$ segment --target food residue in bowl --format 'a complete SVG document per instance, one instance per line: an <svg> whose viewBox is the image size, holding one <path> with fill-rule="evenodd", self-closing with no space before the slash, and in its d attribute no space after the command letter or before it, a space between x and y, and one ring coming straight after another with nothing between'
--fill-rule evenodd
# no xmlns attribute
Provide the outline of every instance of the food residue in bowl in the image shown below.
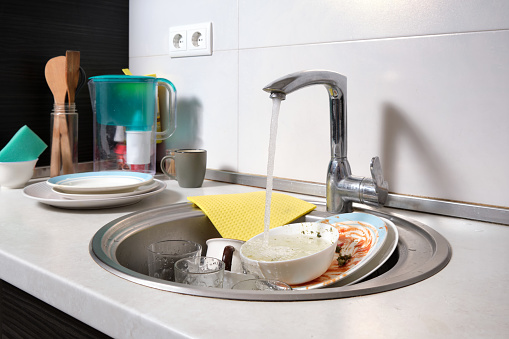
<svg viewBox="0 0 509 339"><path fill-rule="evenodd" d="M331 242L321 237L319 231L318 234L311 235L307 234L282 234L271 236L269 238L268 244L264 243L263 237L257 238L245 243L243 246L242 251L243 255L253 260L262 261L280 261L297 259L303 257L319 252L331 246Z"/></svg>

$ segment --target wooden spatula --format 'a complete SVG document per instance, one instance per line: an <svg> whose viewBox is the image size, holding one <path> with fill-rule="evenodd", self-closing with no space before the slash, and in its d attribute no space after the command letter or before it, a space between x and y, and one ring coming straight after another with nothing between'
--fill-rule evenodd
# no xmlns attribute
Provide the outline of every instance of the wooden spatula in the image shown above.
<svg viewBox="0 0 509 339"><path fill-rule="evenodd" d="M68 51L66 53L65 73L66 85L66 90L69 105L75 103L75 94L79 78L80 56L80 51ZM60 125L62 159L62 168L64 174L69 174L74 172L73 164L71 139L73 141L72 129L70 132L67 126L67 120L65 116L61 116Z"/></svg>
<svg viewBox="0 0 509 339"><path fill-rule="evenodd" d="M78 83L79 78L80 56L80 51L75 51L68 50L66 53L66 75L67 93L69 105L75 102L75 96L76 90Z"/></svg>

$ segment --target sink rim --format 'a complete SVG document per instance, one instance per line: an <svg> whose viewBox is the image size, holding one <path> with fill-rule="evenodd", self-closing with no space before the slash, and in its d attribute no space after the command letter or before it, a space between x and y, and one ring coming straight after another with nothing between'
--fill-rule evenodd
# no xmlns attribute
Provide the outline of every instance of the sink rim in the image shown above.
<svg viewBox="0 0 509 339"><path fill-rule="evenodd" d="M310 290L280 291L263 292L197 287L192 287L158 279L139 273L121 265L115 258L115 252L121 242L136 232L153 226L159 223L194 217L204 216L203 212L191 203L185 202L141 210L116 219L108 223L96 232L90 242L89 251L94 261L110 273L132 282L152 288L177 293L197 296L238 300L261 301L301 301L335 299L373 294L408 286L431 277L447 266L452 256L452 249L448 241L440 234L429 226L409 218L404 218L396 213L385 211L379 211L369 207L356 207L356 211L368 213L389 219L397 226L400 234L397 247L400 257L396 265L387 272L371 279L347 286L337 287L328 287ZM419 236L427 239L432 249L432 253L418 252L413 254L424 254L426 258L416 269L409 269L409 265L406 261L409 255L407 236L414 236L415 240L419 240ZM330 213L314 210L307 217L319 219L329 217ZM317 205L324 203L309 201Z"/></svg>

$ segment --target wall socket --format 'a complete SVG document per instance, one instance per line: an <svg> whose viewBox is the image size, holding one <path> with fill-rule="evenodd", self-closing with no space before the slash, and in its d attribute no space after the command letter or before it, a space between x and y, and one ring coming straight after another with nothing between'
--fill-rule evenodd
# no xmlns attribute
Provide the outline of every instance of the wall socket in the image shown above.
<svg viewBox="0 0 509 339"><path fill-rule="evenodd" d="M193 56L212 55L212 23L210 22L203 23L183 26L169 27L169 54L172 58Z"/></svg>

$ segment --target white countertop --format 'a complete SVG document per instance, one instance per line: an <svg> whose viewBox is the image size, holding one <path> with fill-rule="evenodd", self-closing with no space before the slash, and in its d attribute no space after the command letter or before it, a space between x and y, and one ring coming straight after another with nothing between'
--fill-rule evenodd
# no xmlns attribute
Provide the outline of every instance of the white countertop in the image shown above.
<svg viewBox="0 0 509 339"><path fill-rule="evenodd" d="M261 338L338 338L507 338L509 331L509 245L509 227L500 225L398 210L391 211L419 221L437 230L450 242L453 250L452 260L447 267L434 276L416 284L392 291L360 297L321 301L291 302L252 302L217 299L182 295L141 286L113 275L96 264L89 254L89 243L96 231L112 220L141 209L187 201L186 196L249 192L261 190L257 188L207 181L201 189L181 189L175 181L166 181L168 186L165 192L130 206L109 209L84 211L60 209L42 204L22 196L22 190L0 189L0 278L101 331L115 338L164 338L181 337L204 338Z"/></svg>

